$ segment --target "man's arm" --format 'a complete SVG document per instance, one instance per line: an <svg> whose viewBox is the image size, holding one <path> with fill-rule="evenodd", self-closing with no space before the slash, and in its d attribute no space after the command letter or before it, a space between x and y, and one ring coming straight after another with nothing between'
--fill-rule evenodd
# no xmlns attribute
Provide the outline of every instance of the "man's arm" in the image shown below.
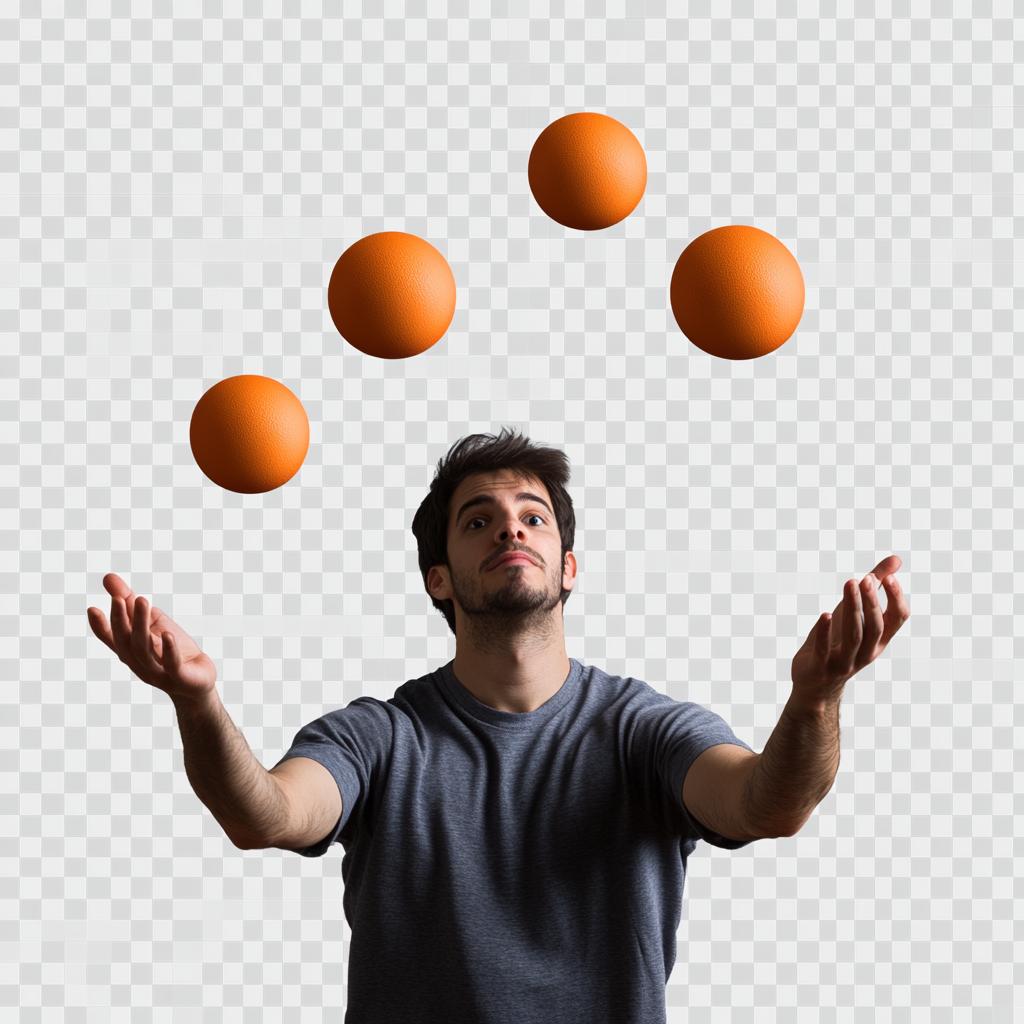
<svg viewBox="0 0 1024 1024"><path fill-rule="evenodd" d="M808 712L795 707L791 697L761 755L729 743L711 747L695 759L684 780L683 799L688 812L700 824L726 838L742 841L790 836L799 831L831 787L839 765L839 707L818 709Z"/></svg>
<svg viewBox="0 0 1024 1024"><path fill-rule="evenodd" d="M168 694L174 704L183 742L186 773L199 799L208 807L234 845L244 850L272 846L294 849L312 845L331 831L341 817L341 797L332 775L322 766L308 758L289 759L271 773L260 764L225 710L215 687L216 669L212 661L176 623L142 597L136 597L126 583L114 574L108 574L102 583L112 598L110 622L97 607L89 608L87 614L94 633L143 681Z"/></svg>
<svg viewBox="0 0 1024 1024"><path fill-rule="evenodd" d="M909 609L895 574L902 561L890 555L859 583L848 580L842 600L831 615L823 613L793 661L791 697L760 756L733 745L717 745L695 759L685 778L682 797L688 810L699 823L725 837L740 840L791 836L800 830L832 786L840 761L839 708L845 684L854 674L877 658L909 616ZM887 606L883 614L878 595L879 581L887 593Z"/></svg>
<svg viewBox="0 0 1024 1024"><path fill-rule="evenodd" d="M273 847L292 850L312 846L331 832L341 817L342 803L336 780L324 766L309 758L291 758L268 772L252 753L244 737L232 721L215 690L210 697L198 701L174 700L183 745L185 771L197 796L211 812L234 845L243 850Z"/></svg>

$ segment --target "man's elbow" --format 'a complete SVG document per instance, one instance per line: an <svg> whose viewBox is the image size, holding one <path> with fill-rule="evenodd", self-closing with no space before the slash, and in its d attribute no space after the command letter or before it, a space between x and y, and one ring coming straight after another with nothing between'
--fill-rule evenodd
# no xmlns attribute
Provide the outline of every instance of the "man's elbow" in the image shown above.
<svg viewBox="0 0 1024 1024"><path fill-rule="evenodd" d="M277 849L288 851L293 851L312 845L316 841L295 833L281 830L271 834L260 834L235 830L231 832L225 829L226 836L236 848L243 851Z"/></svg>
<svg viewBox="0 0 1024 1024"><path fill-rule="evenodd" d="M767 821L760 822L757 826L750 829L750 837L756 839L770 839L791 838L798 834L806 824L811 814L797 818L778 818Z"/></svg>
<svg viewBox="0 0 1024 1024"><path fill-rule="evenodd" d="M790 838L795 836L803 829L810 817L810 814L797 820L791 820L781 824L778 829L777 834L770 837L775 839L782 838Z"/></svg>
<svg viewBox="0 0 1024 1024"><path fill-rule="evenodd" d="M236 829L229 829L221 825L228 840L238 849L243 851L260 850L270 848L273 844L267 841L265 837L259 836L252 832Z"/></svg>
<svg viewBox="0 0 1024 1024"><path fill-rule="evenodd" d="M263 849L267 848L266 844L254 840L248 839L235 838L228 836L232 844L238 849L244 851Z"/></svg>

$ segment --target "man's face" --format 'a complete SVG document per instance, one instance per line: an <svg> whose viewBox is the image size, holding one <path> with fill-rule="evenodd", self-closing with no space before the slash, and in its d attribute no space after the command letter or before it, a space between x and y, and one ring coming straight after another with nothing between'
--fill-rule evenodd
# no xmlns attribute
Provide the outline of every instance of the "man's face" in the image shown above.
<svg viewBox="0 0 1024 1024"><path fill-rule="evenodd" d="M468 619L490 620L493 626L523 624L537 616L546 617L561 603L561 593L575 585L576 561L570 552L562 565L561 539L547 487L535 479L517 477L510 470L473 475L459 485L451 502L448 532L448 555L450 566L434 566L427 577L431 594L440 600L452 599Z"/></svg>

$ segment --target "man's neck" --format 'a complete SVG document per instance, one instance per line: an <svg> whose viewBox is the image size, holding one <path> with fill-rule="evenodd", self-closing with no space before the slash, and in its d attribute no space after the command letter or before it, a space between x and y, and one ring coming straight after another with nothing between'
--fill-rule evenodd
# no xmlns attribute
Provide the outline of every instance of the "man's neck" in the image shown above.
<svg viewBox="0 0 1024 1024"><path fill-rule="evenodd" d="M453 669L457 679L478 701L497 710L508 712L523 713L535 710L552 698L568 677L570 665L565 649L564 634L559 620L559 628L545 635L539 635L535 632L503 639L502 643L495 643L492 636L486 643L478 643L467 623L460 623Z"/></svg>

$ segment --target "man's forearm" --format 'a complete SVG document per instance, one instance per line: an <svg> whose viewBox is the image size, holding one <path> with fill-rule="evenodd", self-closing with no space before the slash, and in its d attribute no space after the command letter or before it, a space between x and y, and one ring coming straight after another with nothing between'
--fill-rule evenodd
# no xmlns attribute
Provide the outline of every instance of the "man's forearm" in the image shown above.
<svg viewBox="0 0 1024 1024"><path fill-rule="evenodd" d="M791 697L747 781L747 804L750 823L753 833L768 836L791 836L801 829L815 808L828 793L834 781L840 762L839 699L808 705Z"/></svg>
<svg viewBox="0 0 1024 1024"><path fill-rule="evenodd" d="M264 848L286 823L287 808L278 785L252 753L245 739L231 720L215 690L201 701L174 700L183 745L185 770L195 793L211 812L234 844L243 849Z"/></svg>

